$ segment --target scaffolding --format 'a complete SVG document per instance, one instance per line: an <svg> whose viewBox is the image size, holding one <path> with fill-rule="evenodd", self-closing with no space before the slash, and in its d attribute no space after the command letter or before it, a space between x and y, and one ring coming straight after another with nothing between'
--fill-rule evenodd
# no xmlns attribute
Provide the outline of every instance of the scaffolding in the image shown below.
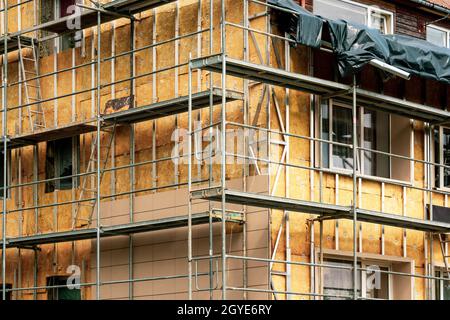
<svg viewBox="0 0 450 320"><path fill-rule="evenodd" d="M194 291L208 291L213 298L213 291L220 289L222 299L226 299L231 291L243 292L245 299L250 292L262 292L274 299L295 297L361 299L357 291L358 272L367 270L357 265L361 249L361 222L365 222L401 228L404 243L407 229L425 232L425 274L384 271L380 272L421 279L426 282L426 298L433 298L433 281L449 279L446 234L450 234L450 224L433 221L433 193L444 196L446 202L449 192L432 188L432 167L450 167L431 161L432 126L448 122L450 112L359 88L355 79L351 86L296 73L291 66L291 38L272 30L270 15L272 10L295 13L258 0L242 0L243 12L242 23L227 21L227 4L225 0L209 1L209 26L203 29L201 21L203 0L198 1L198 23L196 32L179 33L178 1L164 0L115 0L109 3L87 6L81 3L81 29L94 28L97 36L96 48L92 47L92 61L30 78L23 77L12 83L8 77L8 53L22 49L20 41L24 39L34 45L50 39L26 38L37 31L54 32L56 38L68 33L67 22L75 16L61 18L12 33L3 33L0 51L3 56L2 83L2 125L3 177L8 177L9 151L33 147L34 165L38 166L38 143L87 134L93 134L91 145L94 164L85 171L60 178L39 180L36 166L32 182L10 184L4 178L2 202L2 291L4 300L7 292L31 291L37 299L37 290L55 288L59 286L39 286L37 282L37 255L41 245L92 239L96 241L96 282L82 282L80 287L95 287L95 298L101 299L101 285L129 283L129 298L133 299L133 283L170 279L188 278L188 297L192 300ZM316 138L312 126L308 137L290 132L289 90L300 91L322 99L333 99L351 105L354 119L357 115L357 104L366 104L389 113L406 116L426 123L425 138L428 154L424 160L383 152L389 156L424 165L425 186L391 181L380 181L383 191L387 183L401 187L404 195L408 189L422 192L430 208L429 217L419 218L407 216L404 202L402 214L364 209L361 203L362 180L369 179L357 171L356 166L348 173L337 173L315 166L311 159L308 165L293 164L289 141L299 140L308 142L312 159L315 145L339 145L335 141ZM184 227L187 231L187 273L170 276L135 278L132 271L133 234ZM323 225L326 220L352 220L353 266L353 294L349 296L325 294L315 288L316 278L320 278L323 268L347 269L326 263L323 259ZM19 110L21 117L28 117L21 110L49 102L86 93L92 96L92 117L78 121L73 113L71 124L35 128L32 124L30 132L8 133L8 112ZM27 87L28 82L87 67L91 69L93 81L90 88L50 97L9 106L7 89L14 86ZM134 208L133 198L136 194L184 187L188 192L188 212L184 216L135 222L133 218ZM248 256L245 241L247 206L282 211L282 221L268 258ZM106 114L102 108L102 90L128 81L134 96L135 81L145 77L152 77L152 103L122 111ZM91 207L96 227L74 225L73 230L41 233L38 227L39 209L68 205L77 206L84 203ZM136 14L152 9L154 31L156 27L156 7L174 4L176 12L175 37L158 42L153 31L152 44L137 48L135 34ZM179 126L178 114L187 114L188 153L157 159L155 151L155 120L175 115L175 127ZM100 271L102 238L120 236L129 236L129 278L124 280L102 281ZM37 185L69 178L75 181L81 177L96 191L89 195L67 201L39 205ZM6 250L10 248L34 251L34 286L6 288ZM102 24L121 18L129 19L131 38L129 51L102 58ZM310 262L293 261L291 254L290 216L297 213L310 214L309 224L311 240ZM112 150L102 160L102 138L106 129L118 125L130 127L130 164L116 166ZM203 180L194 161L199 154L196 136L206 132L209 136L216 128L220 133L217 154L220 158L220 178L213 176L213 164L208 165L208 178ZM227 131L230 127L261 132L266 136L267 156L258 157L245 136L243 154L229 152ZM326 203L322 194L324 174L334 174L337 182L344 175L352 180L352 205ZM130 223L102 226L100 202L122 196L129 196ZM134 139L136 123L152 120L152 160L136 163ZM175 166L174 184L160 186L156 184L156 163L183 158L187 160L187 182L177 179L179 167ZM7 237L8 213L35 212L35 234ZM102 84L101 64L125 56L130 56L130 77ZM297 199L289 194L290 174L295 168L310 172L310 200ZM104 173L113 174L119 170L129 170L130 190L123 192L100 193ZM269 267L269 287L261 289L247 287L247 264L258 261ZM175 76L175 98L156 101L156 74L173 69ZM258 109L266 104L266 123L261 127L251 120L248 101L251 89L256 86L263 87ZM207 225L209 229L209 255L194 256L192 227L197 225ZM229 186L227 175L227 160L231 158L244 160L243 190L235 190ZM33 193L33 205L11 210L7 207L9 191L31 186ZM298 292L292 289L291 266L303 266L311 269L310 292ZM250 167L260 176L263 166L268 168L269 190L266 194L247 191L246 179L251 176ZM241 225L243 229L242 256L226 250L229 223ZM156 48L175 42L175 65L156 69ZM243 261L243 287L228 285L227 273L229 260ZM233 57L227 47L229 29L238 30L242 33L244 58ZM136 167L152 165L152 188L135 189ZM446 277L435 277L433 246L436 235L440 241L444 263L447 269ZM136 73L136 54L145 50L153 51L152 72L141 74ZM188 62L179 62L179 41L186 38L196 38L196 57L190 56ZM228 120L227 108L235 101L243 102L243 121ZM380 152L358 146L354 121L352 144L339 144L352 150L354 160L361 151ZM188 68L188 95L179 96L179 77L181 68ZM195 114L197 110L209 110L209 124L194 128L194 122L202 116ZM213 224L220 225L220 252L213 250ZM21 2L11 7L3 3L3 30L8 30L8 10L31 2ZM285 110L282 114L274 87L282 88L286 100ZM274 195L283 169L285 182L284 196ZM210 209L206 212L195 212L194 207L198 200L208 201ZM227 87L230 79L242 78L242 91ZM276 258L284 228L285 260ZM209 278L209 288L199 288L197 282L200 274ZM273 276L284 277L285 290L274 287ZM271 145L282 146L279 159L271 159ZM203 56L201 49L202 37L208 37L209 53ZM220 50L214 50L214 31L220 32ZM198 273L198 264L207 261L209 270L205 273ZM254 28L250 22L255 19L264 19L262 29ZM220 19L217 23L213 20L215 5L220 7ZM228 204L243 205L244 211L231 211ZM264 39L266 53L260 50L256 36ZM202 71L209 75L206 90L202 86ZM271 115L279 122L280 129L271 129ZM319 199L315 201L314 184L318 179ZM264 9L250 17L250 6ZM220 121L214 122L212 113L220 109ZM251 42L259 64L250 58ZM220 86L214 83L214 73L220 76ZM275 271L274 265L282 265L286 271ZM320 237L316 242L314 235L318 225ZM210 151L203 158L216 156ZM277 111L275 115L269 114L272 107ZM271 61L272 49L277 61ZM193 77L198 76L196 89ZM280 45L285 56L278 52Z"/></svg>

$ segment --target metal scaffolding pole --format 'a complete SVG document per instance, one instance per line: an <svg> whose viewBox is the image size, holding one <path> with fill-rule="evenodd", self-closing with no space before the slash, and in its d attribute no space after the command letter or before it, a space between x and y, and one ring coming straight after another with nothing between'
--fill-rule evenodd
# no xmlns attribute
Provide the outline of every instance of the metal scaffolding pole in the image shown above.
<svg viewBox="0 0 450 320"><path fill-rule="evenodd" d="M352 129L353 140L353 199L352 207L353 213L353 297L355 300L358 299L357 292L357 279L358 271L357 266L358 262L357 257L357 202L356 204L357 196L357 133L357 98L356 91L357 87L356 76L355 74L353 77L353 95L352 116L352 120L353 130Z"/></svg>
<svg viewBox="0 0 450 320"><path fill-rule="evenodd" d="M189 97L188 110L188 194L189 198L188 205L188 299L192 301L192 199L191 195L192 183L192 126L192 75L191 62L188 66L188 93ZM189 61L190 63L192 57L191 53L189 53Z"/></svg>
<svg viewBox="0 0 450 320"><path fill-rule="evenodd" d="M35 79L41 78L49 75L55 75L72 70L74 74L76 69L92 65L97 66L96 85L92 84L90 89L76 91L73 89L71 94L59 95L56 92L54 98L46 99L39 102L56 101L63 97L72 96L72 100L78 94L89 91L97 94L96 101L93 97L92 102L97 104L95 120L96 126L91 132L96 131L97 145L97 168L91 172L81 174L72 174L72 180L76 180L76 177L89 174L94 179L95 176L97 189L96 198L84 199L82 201L96 200L96 218L98 221L91 238L96 240L96 281L89 285L96 286L96 300L101 298L100 290L102 285L129 282L129 297L133 298L133 282L140 281L133 278L133 239L132 234L137 231L129 232L130 237L129 249L129 274L127 280L119 281L105 281L102 283L100 276L101 261L101 246L100 243L102 236L106 238L107 234L105 231L107 226L103 230L101 225L101 210L99 210L102 199L112 198L115 196L130 195L130 221L133 222L133 197L140 192L149 191L160 191L167 187L177 187L185 185L176 181L172 186L156 186L156 176L153 177L152 188L149 189L135 189L135 169L140 165L153 165L154 169L151 174L156 175L156 164L158 161L179 160L187 155L179 155L177 157L156 160L156 123L153 123L153 161L145 161L137 164L135 160L134 132L130 132L131 148L130 165L116 167L114 164L109 169L101 169L101 126L108 121L108 117L103 118L101 113L101 88L132 80L132 94L135 88L135 79L153 75L153 99L156 100L156 73L175 69L175 95L179 94L177 89L179 69L182 66L188 66L188 99L187 99L187 113L188 113L188 182L187 182L189 200L188 201L188 295L191 300L193 295L193 282L195 283L200 273L195 272L195 279L194 278L193 263L195 263L195 270L199 259L193 258L193 225L195 225L195 217L193 217L193 201L197 199L192 197L193 185L199 182L196 178L193 181L193 159L197 157L196 149L193 148L192 139L194 139L198 128L193 128L193 112L196 106L192 83L193 69L197 68L199 78L197 84L201 88L201 69L198 69L192 60L192 53L189 54L189 63L177 63L180 40L191 36L199 36L209 30L209 54L213 55L213 32L214 32L213 14L214 14L214 0L209 1L210 9L209 29L202 29L199 13L198 31L179 36L178 23L179 21L178 3L177 2L176 27L175 37L161 42L156 42L156 12L154 11L154 38L152 44L141 48L135 48L133 33L131 34L132 42L130 51L112 55L110 58L101 58L101 20L107 20L104 10L100 8L96 9L97 25L97 56L93 56L91 62L59 70L48 74L37 76ZM220 121L220 185L222 191L221 194L213 200L211 200L209 204L211 209L211 201L221 201L221 254L213 255L213 222L217 222L211 215L209 216L209 255L204 259L209 261L209 272L201 275L209 276L210 287L206 289L197 289L198 291L209 291L210 298L213 298L214 288L214 262L217 262L220 257L222 266L222 300L227 298L227 290L244 291L244 297L249 292L258 291L258 289L247 289L247 261L252 260L252 257L248 257L245 238L244 238L243 256L242 258L244 264L243 277L244 278L244 289L227 286L227 261L237 258L230 252L227 254L227 203L233 203L233 194L226 192L227 157L243 157L227 153L226 131L227 125L235 125L233 122L227 122L227 75L239 77L249 70L261 77L250 80L244 77L245 98L248 100L250 96L248 91L249 81L261 81L269 84L267 74L273 72L273 68L253 69L251 64L236 64L237 59L227 59L226 42L226 26L244 29L244 55L247 62L250 50L247 33L256 33L284 41L286 50L289 50L289 40L285 37L271 34L268 27L266 32L250 28L248 9L250 1L273 9L274 6L255 0L244 0L244 27L226 21L226 0L220 0L220 32L221 32L221 51L218 55L221 58L215 71L211 71L209 79L210 93L209 99L210 133L218 125L213 125L214 104L217 100L213 93L213 72L220 72L222 88L216 88L222 93L219 101L221 105ZM353 222L353 266L348 268L349 271L353 271L353 299L360 299L363 295L358 296L358 280L360 272L365 270L358 266L358 240L359 240L359 251L362 251L362 236L360 232L358 239L358 223L367 222L370 216L374 219L369 222L389 225L395 222L397 227L417 225L418 221L408 221L409 218L405 213L404 217L395 220L391 216L381 214L374 218L375 212L372 214L363 210L361 201L358 201L358 193L362 191L361 184L357 184L368 177L362 176L361 172L358 173L358 164L361 169L363 165L358 163L358 156L363 150L388 156L396 157L417 163L424 163L426 168L426 188L415 186L414 181L411 186L402 186L406 195L406 188L426 191L424 193L424 199L428 198L430 219L432 220L433 213L432 210L433 194L449 195L450 193L441 190L432 190L432 166L447 167L431 162L432 126L426 129L426 161L418 160L389 153L366 149L366 148L358 148L357 115L357 98L362 103L367 101L382 101L386 103L386 97L368 97L366 92L361 91L357 86L356 76L353 77L353 86L347 86L341 88L348 90L348 95L345 93L346 101L350 105L350 99L352 99L352 122L353 140L351 145L346 146L353 149L353 170L347 174L353 178L353 201L351 206L349 206L345 216ZM8 191L22 186L33 186L34 207L21 207L9 211L10 213L19 212L21 213L34 209L36 233L39 232L38 223L38 208L54 207L56 212L58 206L77 203L81 201L58 202L56 197L53 203L38 205L38 184L51 180L55 181L62 178L39 180L39 173L37 169L38 150L36 146L34 151L35 167L33 168L34 181L23 183L19 180L18 184L8 186L8 167L10 160L8 160L8 150L11 148L10 140L8 140L7 112L22 108L36 103L22 104L20 100L19 105L8 108L7 91L10 86L19 85L25 82L22 78L19 81L8 85L8 42L11 41L11 37L8 37L8 8L3 0L4 26L3 43L5 50L3 56L3 75L2 75L2 115L3 161L3 186L2 187L2 299L6 299L6 293L14 290L6 290L6 251L11 239L7 239L7 216L6 216ZM299 204L293 204L292 207L288 207L290 200L289 189L289 168L310 169L312 173L319 172L320 175L320 186L323 184L322 177L324 173L336 174L330 170L329 173L321 167L316 169L311 163L309 167L291 164L289 156L289 148L287 143L286 160L280 162L270 161L270 136L281 135L285 140L304 139L305 137L289 133L289 101L286 99L286 132L270 130L270 100L267 112L268 128L265 132L269 138L268 140L269 161L249 156L245 153L244 158L254 163L265 162L269 168L269 181L270 181L270 164L277 164L286 168L285 199L280 199L285 211L286 259L282 261L275 260L275 257L263 261L268 262L272 265L274 263L281 263L286 266L286 291L261 289L260 292L286 294L289 299L291 295L297 295L302 293L294 292L289 287L290 282L290 266L297 264L289 259L290 246L289 246L289 211L295 213L295 206ZM111 80L111 83L101 84L101 63L106 61L114 61L115 57L122 57L129 54L131 60L131 76L120 80ZM116 172L117 170L129 169L130 175L130 192L115 193L112 190L111 195L101 196L101 177L105 172ZM433 297L433 281L438 279L433 275L434 261L433 261L433 234L430 231L434 222L430 221L427 227L421 221L424 232L429 232L426 242L429 244L428 257L425 276L414 275L414 274L400 274L400 275L425 279L427 286L426 293L429 298ZM156 70L156 47L170 42L175 42L176 61L175 65ZM136 75L134 59L138 51L149 49L153 50L153 72ZM301 83L302 79L290 79L291 72L282 73L276 70L272 75L277 80L270 85L286 86L287 97L289 96L289 89L308 91ZM320 264L308 264L313 269L313 279L316 273L316 267L321 268L317 272L320 276L319 281L323 281L323 220L320 220ZM423 108L416 108L418 111L415 114L419 114L425 118L445 117L445 112L426 109L426 105ZM251 197L250 201L259 202L260 207L278 199L269 198L262 204L262 197L259 200L257 195L247 193L246 169L243 170L245 193ZM34 287L17 290L34 290L34 297L37 298L37 289L50 287L39 287L37 281L37 259L38 259L38 251L34 251L35 254ZM244 102L244 128L248 129L254 128L248 125L249 118L249 102L246 100ZM213 181L212 149L209 149L209 186L211 187ZM408 107L407 101L391 103L397 107L393 112L401 113L401 110ZM322 144L338 144L331 141L310 138L310 143L318 142L321 150ZM323 297L322 282L318 293L303 293L310 297ZM331 208L329 211L334 210L323 201L322 189L319 195L323 210ZM314 79L305 79L311 81L305 84L314 89L319 88ZM331 85L325 89L331 91L331 95L341 84ZM286 69L289 71L289 52L286 51ZM311 261L316 261L312 255L314 252L314 242L311 247ZM317 94L322 94L325 85L321 85ZM346 210L347 208L336 203L336 208ZM269 62L270 52L269 44L267 48L267 58ZM336 178L336 189L338 189L339 177ZM244 237L246 237L246 226L243 227ZM382 199L384 196L384 182L382 187ZM400 185L394 181L388 183L393 185ZM201 58L201 52L198 52L197 59ZM198 3L200 11L202 3L201 0ZM186 99L184 103L184 112L186 112ZM176 168L175 179L177 179L178 169ZM314 205L313 203L306 204L310 208ZM134 21L131 22L131 28L134 29ZM311 237L314 236L314 229L311 230ZM158 278L147 279L143 281L151 281ZM399 273L389 272L389 274L399 274ZM271 26L268 18L268 26ZM270 99L270 93L268 92L268 98ZM315 290L312 285L311 291ZM291 81L290 84L284 80ZM178 110L176 114L182 113ZM265 130L259 127L258 130Z"/></svg>
<svg viewBox="0 0 450 320"><path fill-rule="evenodd" d="M214 84L213 79L214 73L210 71L209 78L209 88L210 92L209 107L209 122L210 130L209 141L212 141L213 123L213 111L214 106L213 101L213 86ZM209 54L212 55L214 43L213 44L214 18L214 0L210 0L209 3L210 7L209 8L210 21L209 22ZM212 257L214 248L212 217L211 216L208 224L209 232L209 255ZM214 299L213 298L213 272L214 264L212 258L209 261L209 284L210 288L209 292L210 300ZM208 185L211 187L213 177L212 148L209 148L208 157L209 161L208 170ZM210 211L212 208L211 202L207 203Z"/></svg>
<svg viewBox="0 0 450 320"><path fill-rule="evenodd" d="M101 218L100 204L101 198L101 169L100 165L101 155L101 126L102 122L101 113L101 52L101 11L97 11L97 91L97 108L96 112L97 116L97 141L96 184L97 191L96 194L96 218L97 222L96 229L96 293L96 299L100 301L100 291L101 287L100 272L101 262L100 264L101 253L100 246L101 230L101 226L100 222Z"/></svg>
<svg viewBox="0 0 450 320"><path fill-rule="evenodd" d="M226 17L225 0L221 0L221 49L223 58L222 65L222 97L221 120L221 137L220 141L221 149L221 186L224 190L226 187L226 97L225 99L226 93L226 58ZM221 200L222 219L221 234L222 238L221 242L222 266L222 300L226 300L227 282L226 264L227 260L226 245L226 222L224 218L226 213L226 198L225 193L222 193Z"/></svg>
<svg viewBox="0 0 450 320"><path fill-rule="evenodd" d="M3 68L3 75L2 106L2 128L3 150L3 179L2 210L2 300L6 300L6 227L7 221L6 215L7 211L7 207L6 203L8 190L7 185L7 151L8 147L7 136L7 94L8 72L8 5L6 1L3 1L4 9L4 34L3 41L4 45Z"/></svg>

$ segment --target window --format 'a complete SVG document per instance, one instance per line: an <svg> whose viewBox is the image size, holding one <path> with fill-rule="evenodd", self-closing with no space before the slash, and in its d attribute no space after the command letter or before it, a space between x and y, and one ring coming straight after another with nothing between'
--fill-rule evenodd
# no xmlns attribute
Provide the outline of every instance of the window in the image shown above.
<svg viewBox="0 0 450 320"><path fill-rule="evenodd" d="M77 167L74 171L74 158L76 159L75 164L76 166L79 162L79 137L72 138L68 138L47 142L46 157L46 179L60 178L72 175L79 172ZM61 179L54 181L50 181L46 183L46 192L52 192L56 189L61 190L71 189L73 186L73 178L70 177L65 179Z"/></svg>
<svg viewBox="0 0 450 320"><path fill-rule="evenodd" d="M72 48L79 47L81 44L82 35L82 31L80 30L71 34L63 35L60 40L60 51ZM74 13L73 6L77 3L82 2L75 0L61 0L57 2L57 6L59 2L59 18L60 18L72 15Z"/></svg>
<svg viewBox="0 0 450 320"><path fill-rule="evenodd" d="M434 153L434 158L433 162L441 165L450 166L450 128L443 127L439 127L434 129ZM446 167L437 166L433 166L434 173L435 179L435 186L439 188L450 188L450 169Z"/></svg>
<svg viewBox="0 0 450 320"><path fill-rule="evenodd" d="M449 47L449 44L450 30L432 25L427 25L426 32L426 39L433 44L444 47Z"/></svg>
<svg viewBox="0 0 450 320"><path fill-rule="evenodd" d="M357 140L358 146L363 146L357 153L356 163L358 172L362 172L365 175L407 181L411 179L411 164L408 160L386 154L390 153L400 156L411 157L412 142L412 132L409 119L381 111L358 107L357 118ZM319 166L332 169L343 170L352 170L354 162L352 149L349 145L353 143L352 111L351 107L328 100L323 100L320 106L320 117L319 130L321 139L335 142L336 144L321 143L319 158Z"/></svg>
<svg viewBox="0 0 450 320"><path fill-rule="evenodd" d="M374 264L366 262L359 262L357 267L364 270L358 270L357 277L357 296L368 299L383 299L387 300L391 298L390 287L390 274L382 271L391 271L389 265L381 265L378 263ZM353 261L337 260L326 260L323 264L336 266L342 268L323 267L323 292L325 300L344 300L353 298L353 282L354 278L352 269L353 265ZM363 292L361 296L361 291Z"/></svg>
<svg viewBox="0 0 450 320"><path fill-rule="evenodd" d="M81 0L41 0L41 23L49 22L61 18L74 14L73 7L76 3L81 3ZM79 30L68 34L65 34L54 40L58 42L49 41L45 42L42 46L43 54L46 55L53 53L53 46L57 47L59 51L62 51L71 48L81 47L83 32ZM51 35L44 32L44 36Z"/></svg>
<svg viewBox="0 0 450 320"><path fill-rule="evenodd" d="M48 288L48 300L81 300L81 293L80 289L72 288L67 287L67 281L68 277L64 276L53 276L47 278L47 286L63 286L56 288Z"/></svg>
<svg viewBox="0 0 450 320"><path fill-rule="evenodd" d="M323 267L323 288L324 300L343 300L352 299L353 293L353 272L350 268L353 266L352 262L340 261L335 261L329 260L324 262L324 264L336 266L341 267L347 267L345 268L335 268ZM361 280L360 273L358 273L357 286L357 295L360 296L361 290Z"/></svg>
<svg viewBox="0 0 450 320"><path fill-rule="evenodd" d="M438 300L450 300L450 280L436 280L435 285L435 299ZM442 270L437 270L435 276L438 277L443 278L447 278L448 274Z"/></svg>
<svg viewBox="0 0 450 320"><path fill-rule="evenodd" d="M377 7L365 5L351 1L345 0L314 0L313 7L313 13L334 20L342 19L354 23L368 26L371 28L377 29L384 34L393 34L393 15L390 11L383 10Z"/></svg>
<svg viewBox="0 0 450 320"><path fill-rule="evenodd" d="M3 286L4 285L0 284L0 304L2 300L3 301L3 292L2 288L3 290ZM6 291L6 300L11 300L11 294L12 292L10 291ZM8 290L12 289L12 285L10 284L6 284L6 286L5 284L6 290Z"/></svg>

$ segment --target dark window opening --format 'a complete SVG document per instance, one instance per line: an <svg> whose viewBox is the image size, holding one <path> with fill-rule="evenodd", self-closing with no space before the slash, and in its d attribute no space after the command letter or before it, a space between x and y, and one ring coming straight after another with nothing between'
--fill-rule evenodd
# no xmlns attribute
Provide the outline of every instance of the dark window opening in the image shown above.
<svg viewBox="0 0 450 320"><path fill-rule="evenodd" d="M0 302L3 301L3 286L4 285L0 284ZM6 294L5 299L7 300L11 300L11 293L13 292L9 291L6 291ZM12 289L12 285L11 284L7 284L5 285L6 289L7 290L8 290Z"/></svg>
<svg viewBox="0 0 450 320"><path fill-rule="evenodd" d="M4 163L4 152L2 151L0 151L0 197L1 199L4 195L4 189L3 189L5 181L4 173L3 169ZM6 181L8 185L9 173L9 168L7 168L7 169ZM8 193L6 193L6 196L8 196ZM9 163L9 160L8 161Z"/></svg>
<svg viewBox="0 0 450 320"><path fill-rule="evenodd" d="M44 23L57 20L57 19L66 17L75 13L74 8L74 4L83 2L78 0L41 0L41 11L40 15L41 23ZM81 30L67 30L67 33L62 35L56 40L59 41L59 51L61 51L72 48L80 47L83 34ZM55 42L51 40L40 43L40 51L42 56L49 55L54 53ZM52 35L54 33L42 31L41 38Z"/></svg>
<svg viewBox="0 0 450 320"><path fill-rule="evenodd" d="M450 280L439 279L435 280L435 299L438 300L450 300ZM443 271L436 271L435 276L440 278L444 278L449 277L447 273Z"/></svg>
<svg viewBox="0 0 450 320"><path fill-rule="evenodd" d="M411 181L411 161L401 158L411 156L411 126L408 118L391 114L381 111L358 106L356 115L357 145L360 149L356 152L356 170L364 175L406 181ZM321 167L340 170L352 170L354 164L352 144L353 140L352 108L326 100L321 102L319 110L320 115L317 123L321 132L317 131L320 138L334 143L321 143L316 145L322 154L317 154Z"/></svg>
<svg viewBox="0 0 450 320"><path fill-rule="evenodd" d="M70 288L67 283L68 277L64 276L53 276L47 278L47 286L59 286L55 288L48 288L48 300L81 300L81 290L76 288Z"/></svg>
<svg viewBox="0 0 450 320"><path fill-rule="evenodd" d="M82 33L80 29L78 31L68 34L62 36L60 44L60 51L73 48L78 47L82 38ZM74 13L74 9L73 9L75 4L82 1L70 0L61 0L59 6L59 16L60 18L72 15Z"/></svg>
<svg viewBox="0 0 450 320"><path fill-rule="evenodd" d="M47 142L46 157L46 179L53 179L67 177L69 178L47 181L45 192L52 192L55 190L66 190L74 187L74 182L78 183L77 179L69 177L79 172L77 164L79 157L79 137L68 138ZM75 158L74 154L73 150L75 150ZM76 161L74 164L74 157Z"/></svg>

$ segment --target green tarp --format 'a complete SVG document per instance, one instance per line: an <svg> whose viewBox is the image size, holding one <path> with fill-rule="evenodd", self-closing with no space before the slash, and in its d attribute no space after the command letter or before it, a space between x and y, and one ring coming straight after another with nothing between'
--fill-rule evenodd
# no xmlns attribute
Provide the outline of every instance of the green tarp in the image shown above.
<svg viewBox="0 0 450 320"><path fill-rule="evenodd" d="M267 0L270 4L296 12L280 12L281 17L279 21L280 27L292 37L299 44L316 48L320 48L323 32L329 33L331 41L331 48L336 56L340 74L344 77L359 72L361 68L372 60L376 59L415 75L440 81L450 84L450 49L434 45L424 40L402 35L383 35L377 30L342 20L332 20L314 15L292 0Z"/></svg>

